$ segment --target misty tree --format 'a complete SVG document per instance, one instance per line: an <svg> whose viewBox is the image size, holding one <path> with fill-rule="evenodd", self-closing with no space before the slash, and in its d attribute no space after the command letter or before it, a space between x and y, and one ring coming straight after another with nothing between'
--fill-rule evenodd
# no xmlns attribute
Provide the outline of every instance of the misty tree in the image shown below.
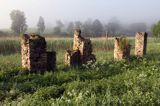
<svg viewBox="0 0 160 106"><path fill-rule="evenodd" d="M160 37L160 21L157 22L157 23L152 26L151 31L153 35L153 36L158 37Z"/></svg>
<svg viewBox="0 0 160 106"><path fill-rule="evenodd" d="M89 19L83 23L82 28L83 34L86 36L92 36L93 35L92 30L92 21L93 20Z"/></svg>
<svg viewBox="0 0 160 106"><path fill-rule="evenodd" d="M24 33L27 29L26 18L24 12L23 12L19 10L13 10L10 14L11 19L12 21L11 28L16 34L20 34Z"/></svg>
<svg viewBox="0 0 160 106"><path fill-rule="evenodd" d="M131 24L129 28L130 32L134 34L136 32L146 32L147 31L147 27L145 23L135 23Z"/></svg>
<svg viewBox="0 0 160 106"><path fill-rule="evenodd" d="M55 28L54 26L53 33L55 35L60 35L61 33L61 28L56 26Z"/></svg>
<svg viewBox="0 0 160 106"><path fill-rule="evenodd" d="M113 17L107 25L105 25L105 30L108 35L114 36L118 34L120 30L120 23L118 19L114 17L114 19Z"/></svg>
<svg viewBox="0 0 160 106"><path fill-rule="evenodd" d="M59 19L57 22L56 20L56 25L53 30L53 33L57 35L61 35L62 31L62 29L64 26L64 25Z"/></svg>
<svg viewBox="0 0 160 106"><path fill-rule="evenodd" d="M61 20L57 20L59 21L56 21L56 25L61 28L65 26L64 25Z"/></svg>
<svg viewBox="0 0 160 106"><path fill-rule="evenodd" d="M79 21L75 21L77 22L69 22L69 24L68 24L66 29L68 34L71 35L73 35L74 30L77 29L81 29L83 24Z"/></svg>
<svg viewBox="0 0 160 106"><path fill-rule="evenodd" d="M9 32L4 31L0 30L0 36L5 36L9 35Z"/></svg>
<svg viewBox="0 0 160 106"><path fill-rule="evenodd" d="M102 36L103 34L103 26L101 22L97 19L92 23L92 32L94 36Z"/></svg>
<svg viewBox="0 0 160 106"><path fill-rule="evenodd" d="M68 34L71 35L73 35L74 27L74 23L72 22L70 22L67 27L67 29L66 29Z"/></svg>
<svg viewBox="0 0 160 106"><path fill-rule="evenodd" d="M37 28L38 26L37 32L41 35L42 35L45 29L45 23L43 17L42 18L40 15L39 20L37 24Z"/></svg>
<svg viewBox="0 0 160 106"><path fill-rule="evenodd" d="M81 23L83 22L77 21L74 23L74 28L77 29L81 29L83 24Z"/></svg>

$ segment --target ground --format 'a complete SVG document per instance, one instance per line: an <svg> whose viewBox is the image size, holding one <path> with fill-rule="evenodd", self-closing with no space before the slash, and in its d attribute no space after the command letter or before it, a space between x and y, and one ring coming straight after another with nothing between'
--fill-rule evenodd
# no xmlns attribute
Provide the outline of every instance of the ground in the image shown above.
<svg viewBox="0 0 160 106"><path fill-rule="evenodd" d="M90 64L75 68L67 67L63 64L64 54L65 50L72 47L72 39L53 39L47 38L48 46L48 50L57 50L57 69L53 72L46 72L42 74L38 73L29 73L21 68L21 64L20 45L19 40L16 39L0 40L0 100L0 105L4 105L35 106L60 106L67 105L71 106L80 105L84 106L87 105L148 105L159 105L160 103L160 51L160 40L156 40L152 38L149 38L147 50L147 54L143 57L134 57L134 40L133 38L129 40L132 45L131 58L125 61L113 61L113 39L108 39L110 40L100 38L92 39L94 49L94 53L97 58L97 62L91 66Z"/></svg>

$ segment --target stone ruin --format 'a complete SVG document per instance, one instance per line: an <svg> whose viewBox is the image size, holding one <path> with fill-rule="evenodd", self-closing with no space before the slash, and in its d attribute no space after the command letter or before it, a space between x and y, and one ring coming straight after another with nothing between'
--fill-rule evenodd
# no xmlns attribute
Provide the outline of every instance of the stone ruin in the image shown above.
<svg viewBox="0 0 160 106"><path fill-rule="evenodd" d="M115 38L114 41L115 41L114 46L114 59L118 60L122 60L130 57L130 53L131 45L129 44L128 43L127 39L123 37L119 37L121 38Z"/></svg>
<svg viewBox="0 0 160 106"><path fill-rule="evenodd" d="M38 35L33 34L29 35L25 34L22 36L21 43L21 47L22 63L22 67L32 72L35 71L39 71L41 72L47 70L54 70L56 66L56 53L54 52L47 52L46 49L46 43L45 38Z"/></svg>
<svg viewBox="0 0 160 106"><path fill-rule="evenodd" d="M147 38L148 34L145 32L137 32L135 38L135 55L138 56L142 56L146 54L147 44Z"/></svg>
<svg viewBox="0 0 160 106"><path fill-rule="evenodd" d="M92 63L96 61L95 55L93 54L92 53L92 46L91 41L90 39L86 39L81 36L81 31L80 29L76 29L74 33L73 48L73 50L67 50L67 52L65 54L65 64L69 65L70 66L80 66L78 65L86 64L90 62Z"/></svg>
<svg viewBox="0 0 160 106"><path fill-rule="evenodd" d="M82 61L81 63L81 58L80 51L78 50L76 51L72 50L74 51L68 50L67 51L65 54L65 64L71 66L77 66L81 65Z"/></svg>

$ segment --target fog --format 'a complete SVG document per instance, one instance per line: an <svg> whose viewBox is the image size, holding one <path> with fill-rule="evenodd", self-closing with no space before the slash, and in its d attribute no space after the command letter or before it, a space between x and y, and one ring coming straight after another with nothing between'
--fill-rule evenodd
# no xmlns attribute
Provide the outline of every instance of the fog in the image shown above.
<svg viewBox="0 0 160 106"><path fill-rule="evenodd" d="M6 28L10 29L11 23L10 17L9 15L13 9L17 9L22 11L24 12L27 19L27 25L31 28L36 27L39 16L42 16L45 20L46 26L47 26L51 27L55 25L56 20L60 20L64 23L66 23L72 21L84 21L90 18L91 19L98 19L102 22L106 23L114 17L116 17L120 22L124 24L128 24L138 22L143 22L147 24L147 25L151 25L157 21L160 20L160 0L0 0L0 29Z"/></svg>

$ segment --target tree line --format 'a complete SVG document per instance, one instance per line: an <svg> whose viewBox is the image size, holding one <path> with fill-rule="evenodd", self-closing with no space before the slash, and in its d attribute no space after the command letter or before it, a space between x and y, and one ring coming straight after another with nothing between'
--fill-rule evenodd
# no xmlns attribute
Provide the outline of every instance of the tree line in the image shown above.
<svg viewBox="0 0 160 106"><path fill-rule="evenodd" d="M96 19L95 20L89 19L84 22L79 21L71 22L67 23L69 24L63 24L60 20L56 22L56 26L54 28L54 34L57 35L70 35L72 36L73 34L73 30L75 29L79 29L79 27L82 31L82 35L84 35L88 37L95 37L108 36L110 37L122 35L124 34L129 35L134 35L136 31L137 32L145 32L149 29L147 29L147 25L144 23L134 23L128 26L124 25L122 25L118 19L114 18L111 20L106 24L102 23L100 20Z"/></svg>
<svg viewBox="0 0 160 106"><path fill-rule="evenodd" d="M101 22L100 20L96 19L95 20L89 19L84 22L78 21L65 23L65 24L60 20L56 21L56 25L53 28L53 30L51 34L61 36L72 36L73 34L74 29L81 29L83 33L81 34L88 37L96 37L107 36L111 36L124 35L122 34L129 35L134 35L135 32L142 32L151 31L153 35L158 36L160 36L160 21L152 26L152 28L148 30L147 27L148 26L144 23L134 23L129 25L125 25L121 24L119 20L117 18L113 18L107 23ZM11 28L15 35L19 35L24 33L27 31L28 27L26 20L25 13L19 10L14 10L10 13L10 17L12 21ZM36 33L43 35L46 28L44 17L40 16L38 21L37 24L37 29ZM0 35L2 34L4 35L7 34L2 31L0 31Z"/></svg>

